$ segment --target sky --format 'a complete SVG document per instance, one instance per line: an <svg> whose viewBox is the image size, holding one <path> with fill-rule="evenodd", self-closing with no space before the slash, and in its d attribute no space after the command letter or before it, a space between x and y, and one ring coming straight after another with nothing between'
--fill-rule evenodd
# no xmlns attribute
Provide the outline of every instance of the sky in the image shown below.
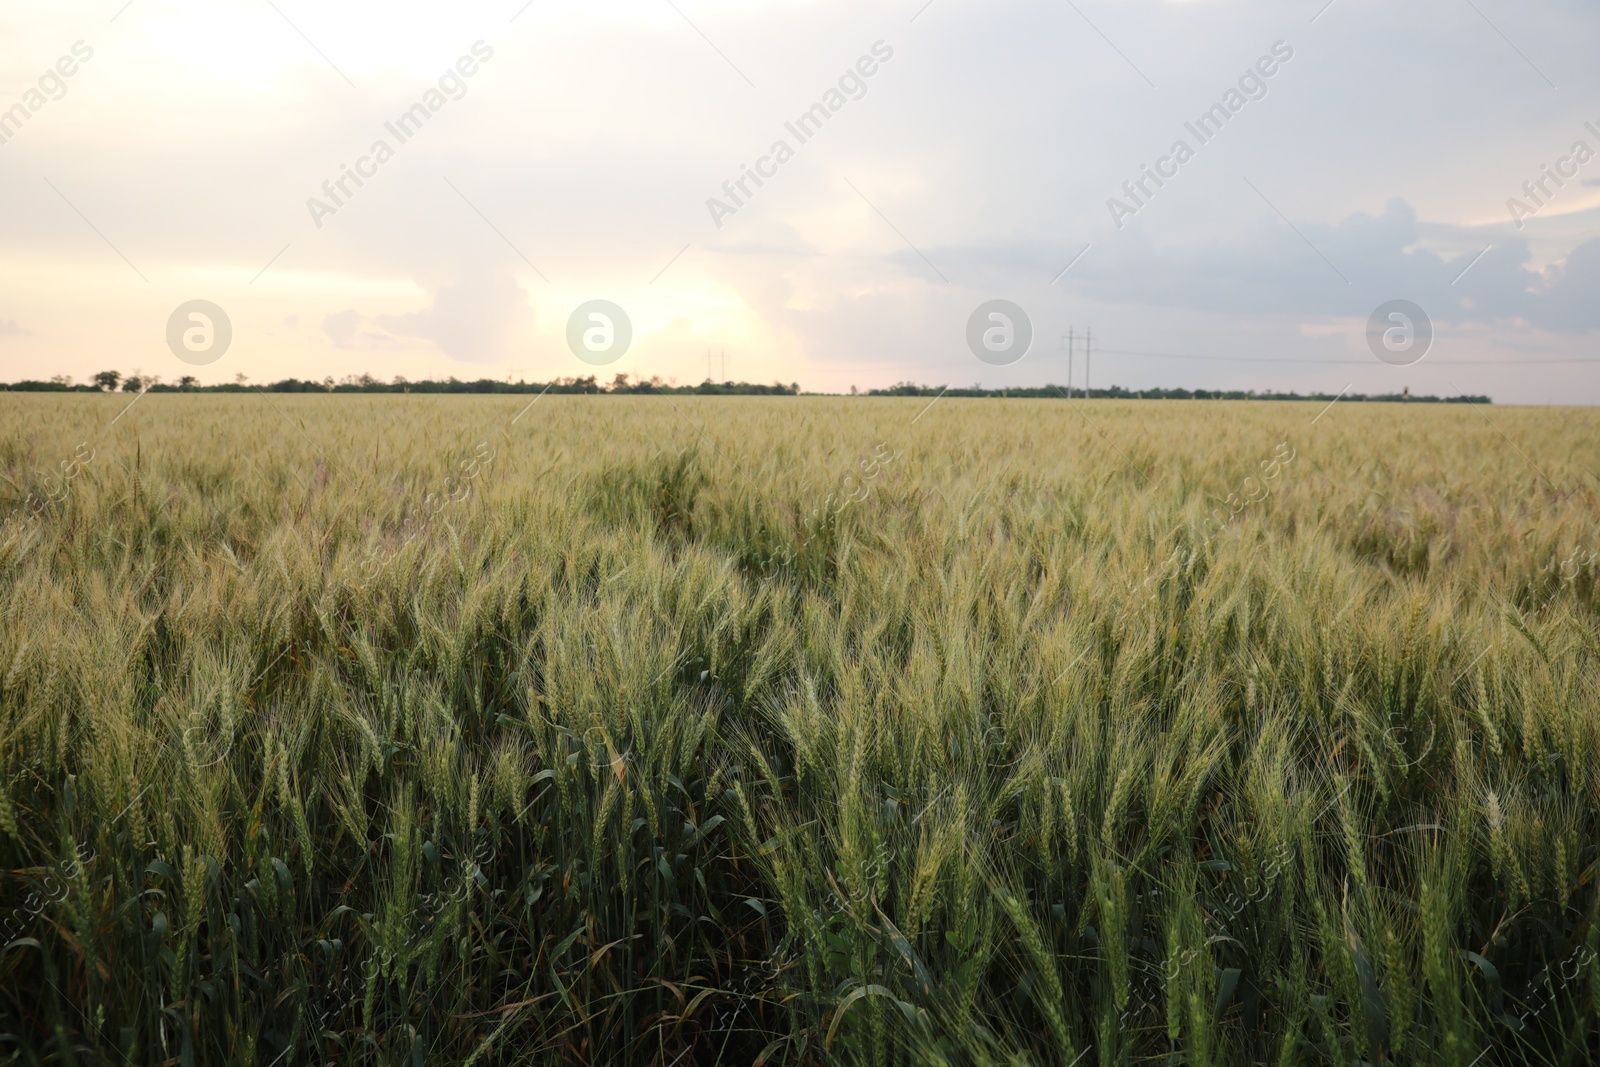
<svg viewBox="0 0 1600 1067"><path fill-rule="evenodd" d="M294 0L10 0L0 25L0 379L86 378L104 369L213 382L350 376L542 380L586 375L795 382L815 392L915 383L998 387L1058 383L1084 377L1084 332L1092 328L1091 386L1485 394L1504 404L1600 403L1600 9L1579 0L737 0L469 0L455 5ZM587 359L579 342L594 300L620 307L632 329L629 346ZM179 343L196 299L222 310L232 337L221 353ZM1004 359L984 359L968 338L1006 326ZM1369 329L1377 315L1401 347L1385 359ZM1020 308L1027 325L987 317L995 299ZM1388 320L1394 300L1421 312Z"/></svg>

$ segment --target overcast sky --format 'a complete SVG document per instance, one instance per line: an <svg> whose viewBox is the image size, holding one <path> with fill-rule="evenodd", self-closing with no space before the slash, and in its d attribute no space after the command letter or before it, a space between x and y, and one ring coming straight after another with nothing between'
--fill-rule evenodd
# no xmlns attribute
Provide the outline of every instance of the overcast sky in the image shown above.
<svg viewBox="0 0 1600 1067"><path fill-rule="evenodd" d="M85 377L106 368L209 381L350 375L545 379L594 373L567 348L567 319L586 300L613 300L634 324L630 351L601 372L701 381L709 350L730 377L837 391L909 381L996 386L1066 381L1062 335L1094 328L1093 385L1486 393L1508 403L1600 403L1600 156L1600 11L1584 0L1126 0L677 0L311 3L307 0L9 0L0 18L0 304L0 378ZM965 340L973 309L999 297L1023 307L1036 335L1026 359L1002 368L978 361ZM168 350L167 319L192 299L213 300L232 320L233 345L217 362L194 369ZM1369 351L1368 318L1396 298L1421 306L1437 334L1422 362L1390 367ZM815 104L829 117L819 130L789 128ZM1215 104L1228 117L1218 133L1197 123Z"/></svg>

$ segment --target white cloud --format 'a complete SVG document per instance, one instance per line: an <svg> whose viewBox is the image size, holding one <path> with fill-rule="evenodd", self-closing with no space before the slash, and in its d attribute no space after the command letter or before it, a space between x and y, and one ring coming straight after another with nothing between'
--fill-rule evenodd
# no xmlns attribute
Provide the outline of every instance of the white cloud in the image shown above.
<svg viewBox="0 0 1600 1067"><path fill-rule="evenodd" d="M378 323L394 333L427 340L452 359L469 362L504 362L515 357L519 340L531 334L535 317L526 301L526 293L509 272L478 268L465 271L456 284L440 286L434 294L431 308L402 315L381 316Z"/></svg>

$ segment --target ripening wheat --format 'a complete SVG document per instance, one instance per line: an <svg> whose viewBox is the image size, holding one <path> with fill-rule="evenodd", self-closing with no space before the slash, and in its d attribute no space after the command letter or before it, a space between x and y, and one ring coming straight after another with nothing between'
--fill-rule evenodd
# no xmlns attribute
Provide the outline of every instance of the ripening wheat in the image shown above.
<svg viewBox="0 0 1600 1067"><path fill-rule="evenodd" d="M546 397L514 423L523 398L151 395L113 425L115 399L6 395L0 407L0 1060L22 1064L1121 1064L1588 1063L1600 1056L1600 418L1588 412L1285 403L979 401Z"/></svg>

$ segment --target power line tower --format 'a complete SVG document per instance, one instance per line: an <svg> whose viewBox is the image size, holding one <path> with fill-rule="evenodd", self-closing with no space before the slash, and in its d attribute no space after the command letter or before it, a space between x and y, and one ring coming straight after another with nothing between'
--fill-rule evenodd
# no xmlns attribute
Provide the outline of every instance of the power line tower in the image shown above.
<svg viewBox="0 0 1600 1067"><path fill-rule="evenodd" d="M1069 326L1069 334L1062 338L1063 347L1067 354L1068 373L1067 378L1067 398L1071 398L1073 374L1073 359L1075 342L1074 327Z"/></svg>
<svg viewBox="0 0 1600 1067"><path fill-rule="evenodd" d="M1086 335L1085 364L1085 391L1084 395L1085 399L1089 399L1091 395L1090 376L1090 371L1092 351L1092 327L1088 327Z"/></svg>

